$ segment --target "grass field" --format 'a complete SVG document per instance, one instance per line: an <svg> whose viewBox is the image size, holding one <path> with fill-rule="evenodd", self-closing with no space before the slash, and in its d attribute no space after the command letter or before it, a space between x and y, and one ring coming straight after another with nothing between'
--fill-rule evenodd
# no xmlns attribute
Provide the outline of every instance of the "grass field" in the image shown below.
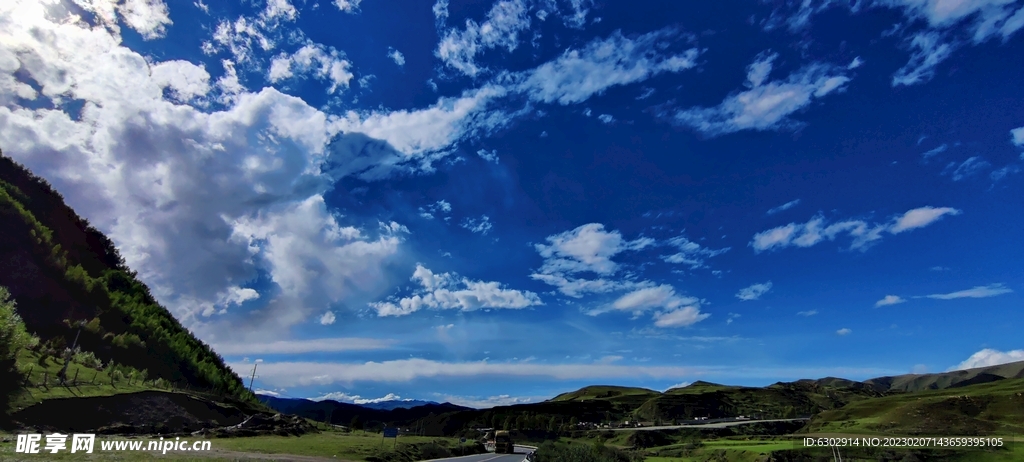
<svg viewBox="0 0 1024 462"><path fill-rule="evenodd" d="M238 460L241 453L252 454L252 460L266 460L259 454L282 454L328 458L339 461L364 461L367 457L402 449L409 445L435 442L451 448L456 455L460 453L458 439L409 436L383 440L380 434L359 433L324 432L296 437L266 436L243 438L210 438L213 451L201 457L178 452L159 456L160 460L184 461L191 460ZM130 461L153 460L156 454L144 452L98 452L100 440L109 439L116 440L125 438L112 438L98 437L93 455L74 454L64 451L55 454L15 454L16 435L0 435L0 461L48 461L101 460ZM138 438L144 441L153 440L149 438Z"/></svg>
<svg viewBox="0 0 1024 462"><path fill-rule="evenodd" d="M853 434L872 433L885 433L903 435L941 435L960 436L983 435L1024 435L1024 379L1006 379L995 382L948 389L901 394L854 402L840 409L823 412L812 419L808 426L808 432L849 433Z"/></svg>
<svg viewBox="0 0 1024 462"><path fill-rule="evenodd" d="M68 381L77 380L75 385L61 386L56 383L56 378L63 365L62 361L51 357L41 364L39 362L40 355L34 351L22 350L17 357L17 367L27 375L29 383L24 392L16 397L12 405L15 410L20 409L47 399L77 397L102 396L156 389L135 379L125 378L112 383L110 374L106 371L100 371L74 363L70 364L67 373Z"/></svg>

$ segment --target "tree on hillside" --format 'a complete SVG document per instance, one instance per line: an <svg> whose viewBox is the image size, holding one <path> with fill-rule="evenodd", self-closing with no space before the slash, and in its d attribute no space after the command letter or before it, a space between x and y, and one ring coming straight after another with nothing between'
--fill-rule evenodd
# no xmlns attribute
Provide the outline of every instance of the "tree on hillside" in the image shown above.
<svg viewBox="0 0 1024 462"><path fill-rule="evenodd" d="M0 415L6 415L11 400L21 387L22 381L21 374L16 366L17 353L23 348L28 347L38 340L26 331L24 323L16 310L16 303L10 299L10 292L4 287L0 287Z"/></svg>
<svg viewBox="0 0 1024 462"><path fill-rule="evenodd" d="M360 416L354 416L351 421L350 424L350 428L353 430L361 430L364 428L364 424L360 418L358 417Z"/></svg>
<svg viewBox="0 0 1024 462"><path fill-rule="evenodd" d="M558 424L556 416L552 416L549 421L548 423L547 430L550 432L554 432L558 430Z"/></svg>

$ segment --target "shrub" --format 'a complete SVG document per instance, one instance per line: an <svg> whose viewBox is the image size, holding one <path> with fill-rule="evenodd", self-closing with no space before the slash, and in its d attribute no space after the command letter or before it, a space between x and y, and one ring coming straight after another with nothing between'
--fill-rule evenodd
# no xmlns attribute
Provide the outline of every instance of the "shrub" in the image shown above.
<svg viewBox="0 0 1024 462"><path fill-rule="evenodd" d="M102 369L102 361L95 356L93 352L87 352L79 351L72 357L72 361L83 366L95 369Z"/></svg>

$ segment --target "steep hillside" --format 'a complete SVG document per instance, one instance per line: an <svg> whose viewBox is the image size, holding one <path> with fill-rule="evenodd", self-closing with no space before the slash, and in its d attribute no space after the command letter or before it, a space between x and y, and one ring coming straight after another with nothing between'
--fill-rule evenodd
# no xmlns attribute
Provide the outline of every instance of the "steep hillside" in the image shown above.
<svg viewBox="0 0 1024 462"><path fill-rule="evenodd" d="M44 349L59 354L78 337L77 345L105 362L111 361L149 372L147 377L251 399L242 382L207 345L194 337L163 307L158 304L147 287L138 280L109 239L70 209L47 182L0 153L0 241L0 285L8 288L28 329L42 339Z"/></svg>
<svg viewBox="0 0 1024 462"><path fill-rule="evenodd" d="M468 411L472 409L448 403L430 403L408 408L376 409L360 405L329 400L315 401L306 399L282 398L264 395L258 395L259 400L271 408L281 413L292 414L322 422L329 420L334 424L348 426L355 417L367 426L382 425L409 425L431 415L437 415L461 411Z"/></svg>

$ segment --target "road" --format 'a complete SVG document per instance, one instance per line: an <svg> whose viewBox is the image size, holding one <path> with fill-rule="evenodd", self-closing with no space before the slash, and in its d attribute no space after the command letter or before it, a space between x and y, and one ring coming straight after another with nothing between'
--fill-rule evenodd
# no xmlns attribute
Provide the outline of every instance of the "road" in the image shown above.
<svg viewBox="0 0 1024 462"><path fill-rule="evenodd" d="M742 425L756 423L779 422L802 421L810 420L806 418L799 418L797 419L784 419L762 420L748 420L721 422L702 424L675 425L669 426L657 426L633 428L614 428L609 430L616 431L634 431L657 430L665 430L685 428L724 428L732 426Z"/></svg>
<svg viewBox="0 0 1024 462"><path fill-rule="evenodd" d="M431 460L425 462L439 462L443 461L458 462L522 462L528 453L533 452L534 448L515 445L516 454L497 454L491 453Z"/></svg>

